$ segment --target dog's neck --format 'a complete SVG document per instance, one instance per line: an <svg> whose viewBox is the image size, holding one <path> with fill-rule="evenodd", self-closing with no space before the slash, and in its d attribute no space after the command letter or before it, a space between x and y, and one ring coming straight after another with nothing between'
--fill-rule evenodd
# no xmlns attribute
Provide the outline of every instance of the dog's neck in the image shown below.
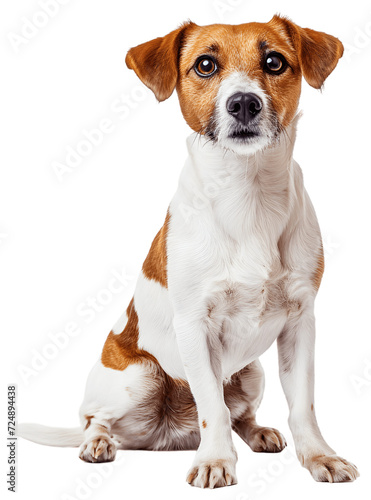
<svg viewBox="0 0 371 500"><path fill-rule="evenodd" d="M276 244L287 222L292 210L292 200L295 189L293 175L293 154L298 116L281 136L274 145L251 155L240 155L224 149L202 136L192 135L188 139L189 158L180 182L184 184L190 197L197 191L204 200L205 206L209 205L218 224L234 239L239 240L246 235L266 240L267 245Z"/></svg>

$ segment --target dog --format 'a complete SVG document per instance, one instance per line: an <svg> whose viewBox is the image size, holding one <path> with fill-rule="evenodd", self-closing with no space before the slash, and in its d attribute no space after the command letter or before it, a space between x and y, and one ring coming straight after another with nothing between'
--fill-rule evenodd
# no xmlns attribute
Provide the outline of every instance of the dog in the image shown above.
<svg viewBox="0 0 371 500"><path fill-rule="evenodd" d="M289 408L289 423L299 460L317 481L342 482L355 480L359 474L355 466L337 455L321 435L314 411L314 354L315 332L314 303L324 270L324 256L320 230L313 206L304 187L301 169L293 158L302 76L315 90L321 88L343 54L343 44L331 35L298 26L286 17L276 15L267 23L199 26L189 21L170 33L132 48L127 53L126 64L155 95L158 101L167 100L176 88L183 117L194 132L187 142L189 156L180 177L178 188L169 206L163 226L154 239L137 282L133 299L107 338L100 358L90 373L80 413L81 425L78 429L62 429L26 424L19 427L19 435L38 443L59 446L80 446L80 458L88 463L114 461L117 449L170 450L198 450L186 479L192 486L212 488L235 484L237 455L232 440L232 428L255 452L280 452L287 444L280 431L256 424L256 414L264 391L264 373L258 358L277 340L280 378Z"/></svg>

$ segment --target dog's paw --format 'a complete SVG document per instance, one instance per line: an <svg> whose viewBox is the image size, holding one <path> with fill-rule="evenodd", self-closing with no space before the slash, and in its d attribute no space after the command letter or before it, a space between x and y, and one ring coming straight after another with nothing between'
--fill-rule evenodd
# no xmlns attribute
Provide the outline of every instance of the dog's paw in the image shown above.
<svg viewBox="0 0 371 500"><path fill-rule="evenodd" d="M193 466L188 473L187 477L187 481L190 485L202 488L211 488L211 489L225 486L229 486L237 483L237 480L235 470L235 461L219 459L221 460L215 460L205 461Z"/></svg>
<svg viewBox="0 0 371 500"><path fill-rule="evenodd" d="M323 455L306 459L305 466L310 472L315 480L319 482L328 482L332 483L339 482L350 482L355 480L359 475L359 473L356 466L341 457L334 455Z"/></svg>
<svg viewBox="0 0 371 500"><path fill-rule="evenodd" d="M255 452L261 452L272 453L281 452L287 445L286 441L283 435L277 430L273 428L256 426L256 429L251 430L248 437L247 442L251 449Z"/></svg>
<svg viewBox="0 0 371 500"><path fill-rule="evenodd" d="M107 436L99 436L90 438L81 445L80 450L79 458L84 461L93 463L110 462L115 459L117 447L113 440L112 440Z"/></svg>

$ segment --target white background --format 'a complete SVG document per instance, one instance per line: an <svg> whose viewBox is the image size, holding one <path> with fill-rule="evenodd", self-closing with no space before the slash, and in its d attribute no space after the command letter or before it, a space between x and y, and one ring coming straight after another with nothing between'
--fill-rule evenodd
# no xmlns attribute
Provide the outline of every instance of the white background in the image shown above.
<svg viewBox="0 0 371 500"><path fill-rule="evenodd" d="M289 441L289 449L280 455L255 454L236 437L239 485L210 492L188 487L184 480L194 452L119 452L120 461L108 467L81 462L76 449L57 449L20 441L18 445L18 499L111 498L211 498L239 500L288 498L368 499L371 486L370 433L371 368L370 317L370 150L371 4L357 0L351 2L244 0L204 0L170 1L70 0L16 51L9 38L10 33L21 36L27 20L42 22L38 0L20 0L1 4L1 138L0 237L2 377L1 491L6 490L6 384L18 382L18 420L65 426L76 426L87 374L100 353L107 334L131 298L136 277L153 237L161 226L186 156L185 139L190 131L180 115L176 95L161 105L124 65L124 57L129 47L167 33L189 18L199 24L267 21L277 12L290 16L297 24L334 34L346 44L348 50L321 93L304 84L301 103L304 114L299 126L295 156L304 171L306 185L315 206L323 233L327 264L324 280L317 299L316 398L317 416L324 436L337 452L357 465L362 476L353 484L317 484L293 456L293 445L287 422L287 406L278 379L276 346L262 357L267 379L265 397L258 415L260 423L279 428ZM83 130L96 129L103 119L111 121L110 131L82 162L59 181L52 167L53 162L65 162L67 147L75 148L84 139ZM76 323L80 333L28 377L20 374L51 342L49 335L63 331L71 321ZM106 300L94 318L80 315L90 296ZM115 273L127 275L123 290L109 297L105 292ZM115 112L118 100L130 97L132 108Z"/></svg>

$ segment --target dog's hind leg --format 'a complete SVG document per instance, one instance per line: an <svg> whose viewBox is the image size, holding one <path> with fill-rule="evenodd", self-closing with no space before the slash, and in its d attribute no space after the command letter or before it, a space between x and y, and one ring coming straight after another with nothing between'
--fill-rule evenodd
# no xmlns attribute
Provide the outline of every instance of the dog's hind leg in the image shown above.
<svg viewBox="0 0 371 500"><path fill-rule="evenodd" d="M84 433L84 440L80 448L80 459L89 462L109 462L115 459L116 451L120 444L119 437L112 434L112 428L116 422L124 417L137 403L137 399L143 392L145 371L142 364L132 364L122 371L106 368L99 360L93 368L88 378L84 400L80 409L80 418Z"/></svg>
<svg viewBox="0 0 371 500"><path fill-rule="evenodd" d="M250 447L254 452L280 452L286 447L286 441L283 435L277 430L273 428L259 426L256 422L256 412L262 400L264 389L264 372L259 360L257 359L232 377L231 382L225 386L225 401L231 412L232 428Z"/></svg>

